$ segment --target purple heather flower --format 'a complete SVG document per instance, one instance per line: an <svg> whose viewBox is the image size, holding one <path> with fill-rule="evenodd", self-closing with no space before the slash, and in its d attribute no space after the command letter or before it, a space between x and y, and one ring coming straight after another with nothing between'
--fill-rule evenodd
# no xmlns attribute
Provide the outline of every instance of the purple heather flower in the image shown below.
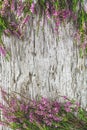
<svg viewBox="0 0 87 130"><path fill-rule="evenodd" d="M64 105L64 106L69 107L73 104L69 101L67 101Z"/></svg>
<svg viewBox="0 0 87 130"><path fill-rule="evenodd" d="M57 121L58 122L62 120L58 117L54 117L56 116L53 117L54 121Z"/></svg>
<svg viewBox="0 0 87 130"><path fill-rule="evenodd" d="M20 109L21 111L25 111L25 104L23 103L24 104L20 104Z"/></svg>
<svg viewBox="0 0 87 130"><path fill-rule="evenodd" d="M63 97L65 100L69 98L67 96L63 96Z"/></svg>
<svg viewBox="0 0 87 130"><path fill-rule="evenodd" d="M22 29L24 25L28 23L30 17L28 16L30 15L26 15L26 16L23 20L21 24Z"/></svg>
<svg viewBox="0 0 87 130"><path fill-rule="evenodd" d="M6 51L4 47L0 46L0 54L3 54L1 55L6 56Z"/></svg>
<svg viewBox="0 0 87 130"><path fill-rule="evenodd" d="M53 14L53 16L58 16L58 11L55 10Z"/></svg>
<svg viewBox="0 0 87 130"><path fill-rule="evenodd" d="M57 19L56 22L56 27L59 27L60 23L59 19Z"/></svg>
<svg viewBox="0 0 87 130"><path fill-rule="evenodd" d="M17 6L17 16L19 17L21 15L24 8L24 6L22 0L20 0Z"/></svg>
<svg viewBox="0 0 87 130"><path fill-rule="evenodd" d="M53 111L55 112L53 113L58 113L59 112L59 108L58 107L54 107Z"/></svg>
<svg viewBox="0 0 87 130"><path fill-rule="evenodd" d="M4 32L7 36L8 35L11 33L9 29L5 29Z"/></svg>
<svg viewBox="0 0 87 130"><path fill-rule="evenodd" d="M15 0L12 0L11 5L11 11L14 11L15 9Z"/></svg>
<svg viewBox="0 0 87 130"><path fill-rule="evenodd" d="M33 114L31 111L29 117L30 122L33 122L34 121Z"/></svg>
<svg viewBox="0 0 87 130"><path fill-rule="evenodd" d="M35 5L35 3L32 3L30 9L31 13L34 13Z"/></svg>
<svg viewBox="0 0 87 130"><path fill-rule="evenodd" d="M46 126L51 126L52 124L49 120L45 120L45 123L48 125Z"/></svg>
<svg viewBox="0 0 87 130"><path fill-rule="evenodd" d="M0 125L5 126L5 123L2 121L0 121Z"/></svg>
<svg viewBox="0 0 87 130"><path fill-rule="evenodd" d="M0 109L3 109L4 107L4 106L1 102L0 104Z"/></svg>
<svg viewBox="0 0 87 130"><path fill-rule="evenodd" d="M71 109L69 107L65 107L65 111L67 112L71 112Z"/></svg>
<svg viewBox="0 0 87 130"><path fill-rule="evenodd" d="M48 117L51 118L53 117L53 114L48 114Z"/></svg>
<svg viewBox="0 0 87 130"><path fill-rule="evenodd" d="M80 107L80 103L78 102L76 102L76 106L79 107Z"/></svg>
<svg viewBox="0 0 87 130"><path fill-rule="evenodd" d="M50 15L48 10L46 10L46 16L49 20L50 19Z"/></svg>
<svg viewBox="0 0 87 130"><path fill-rule="evenodd" d="M25 112L27 113L30 106L28 105L26 105L25 108Z"/></svg>
<svg viewBox="0 0 87 130"><path fill-rule="evenodd" d="M43 105L48 104L48 99L43 97L41 100L42 104L45 104Z"/></svg>

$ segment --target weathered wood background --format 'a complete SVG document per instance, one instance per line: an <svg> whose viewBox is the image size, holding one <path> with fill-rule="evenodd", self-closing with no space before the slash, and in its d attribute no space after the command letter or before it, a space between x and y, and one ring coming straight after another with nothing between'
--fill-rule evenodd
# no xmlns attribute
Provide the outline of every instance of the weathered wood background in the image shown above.
<svg viewBox="0 0 87 130"><path fill-rule="evenodd" d="M40 23L40 27L38 32L38 28L36 24L37 22L38 24L38 17L34 20L32 19L28 26L27 24L25 39L23 41L16 38L12 36L9 38L5 36L2 37L3 41L7 47L11 52L11 57L9 61L9 62L4 59L2 55L0 58L0 85L8 91L18 91L31 96L31 98L35 98L40 95L51 98L58 98L58 95L66 95L70 98L72 98L76 99L81 102L81 104L84 108L87 107L87 69L85 65L85 60L87 59L83 58L83 59L79 57L79 51L78 44L77 46L74 42L73 35L75 33L75 29L71 23L66 24L64 29L63 24L59 29L59 34L54 33L53 28L53 23L51 24L45 23L44 28L42 27L43 23L43 17L41 22ZM7 129L3 127L4 128L0 128L0 130L7 130Z"/></svg>

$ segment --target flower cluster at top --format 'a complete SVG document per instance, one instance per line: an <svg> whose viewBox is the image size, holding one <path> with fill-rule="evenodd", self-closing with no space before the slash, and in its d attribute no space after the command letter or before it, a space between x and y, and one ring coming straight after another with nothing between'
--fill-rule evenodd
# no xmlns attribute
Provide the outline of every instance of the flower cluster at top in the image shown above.
<svg viewBox="0 0 87 130"><path fill-rule="evenodd" d="M87 112L83 109L81 108L79 103L74 101L75 100L70 100L66 97L62 97L64 98L64 103L62 103L56 100L50 100L47 98L45 98L43 97L38 100L32 100L29 98L25 98L23 95L15 93L10 94L6 93L6 91L1 90L2 98L3 99L1 103L0 104L0 110L2 114L3 117L0 120L0 125L5 126L7 126L13 130L72 130L86 130L87 128Z"/></svg>
<svg viewBox="0 0 87 130"><path fill-rule="evenodd" d="M52 18L54 21L55 25L54 30L56 30L57 31L61 23L64 23L65 21L69 22L68 21L72 20L76 28L76 30L75 39L81 41L81 48L86 51L84 52L87 53L87 44L86 39L87 27L87 8L84 3L84 0L2 0L4 1L0 1L0 40L3 33L4 33L9 36L9 35L13 35L16 36L21 39L22 38L23 38L25 30L25 26L28 22L30 19L30 18L32 15L35 16L39 15L41 19L41 16L45 16L45 20L50 21ZM2 53L1 50L0 52Z"/></svg>

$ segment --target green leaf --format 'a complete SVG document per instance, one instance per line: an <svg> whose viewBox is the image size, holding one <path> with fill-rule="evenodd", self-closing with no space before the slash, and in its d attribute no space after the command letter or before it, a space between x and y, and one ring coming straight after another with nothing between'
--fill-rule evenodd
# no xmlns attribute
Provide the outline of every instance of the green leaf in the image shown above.
<svg viewBox="0 0 87 130"><path fill-rule="evenodd" d="M87 46L85 49L86 55L87 53Z"/></svg>
<svg viewBox="0 0 87 130"><path fill-rule="evenodd" d="M84 54L83 53L83 49L81 47L79 50L80 57L82 58Z"/></svg>

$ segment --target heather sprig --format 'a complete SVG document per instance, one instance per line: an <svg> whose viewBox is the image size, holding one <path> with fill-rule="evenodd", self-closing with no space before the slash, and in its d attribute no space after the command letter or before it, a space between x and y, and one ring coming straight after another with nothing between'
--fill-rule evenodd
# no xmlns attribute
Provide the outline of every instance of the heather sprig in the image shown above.
<svg viewBox="0 0 87 130"><path fill-rule="evenodd" d="M0 120L0 125L8 126L14 130L52 130L65 130L65 129L69 130L74 129L78 130L78 129L82 130L86 130L87 128L87 112L84 110L86 109L81 108L79 103L69 99L66 97L63 98L64 102L63 103L56 100L50 100L47 98L42 97L37 100L29 98L27 98L21 95L22 94L12 93L9 94L5 91L1 90L2 97L2 101L0 104L0 110L2 114L2 118Z"/></svg>
<svg viewBox="0 0 87 130"><path fill-rule="evenodd" d="M2 0L4 1L0 1L0 40L3 33L7 35L8 36L13 35L19 38L20 39L24 38L25 26L29 21L32 16L35 17L37 17L38 14L41 17L45 16L44 17L44 19L48 21L50 24L51 20L52 19L53 19L55 24L54 31L58 31L59 26L63 23L66 22L72 21L74 26L76 27L76 31L77 35L79 35L80 38L79 41L81 45L80 47L80 55L87 53L87 47L84 48L84 50L81 46L85 43L87 44L86 40L87 30L87 26L86 28L87 22L87 8L85 4L84 5L84 0L47 0L16 0L18 1L12 0ZM75 38L76 42L78 40L76 36ZM84 52L86 53L83 53Z"/></svg>

